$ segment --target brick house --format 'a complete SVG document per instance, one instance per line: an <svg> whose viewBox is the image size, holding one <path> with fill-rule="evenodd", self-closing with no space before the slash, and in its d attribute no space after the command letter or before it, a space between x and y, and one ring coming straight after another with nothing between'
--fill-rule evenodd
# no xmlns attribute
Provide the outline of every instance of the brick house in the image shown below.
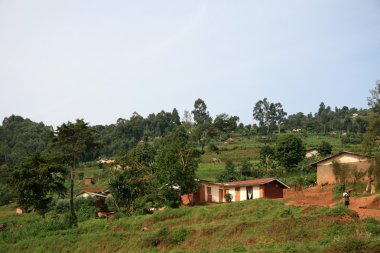
<svg viewBox="0 0 380 253"><path fill-rule="evenodd" d="M316 167L317 171L317 185L326 184L324 183L333 184L337 183L333 170L333 161L343 164L348 164L354 166L358 170L363 171L367 171L371 163L373 158L369 156L364 155L345 151L343 151L336 154L316 162L310 165ZM362 181L368 180L368 176L362 177Z"/></svg>
<svg viewBox="0 0 380 253"><path fill-rule="evenodd" d="M241 181L229 182L216 183L208 181L202 180L201 179L200 184L199 191L191 195L190 198L193 198L194 203L216 202L219 203L226 202L226 199L224 198L225 194L229 193L232 197L232 201L235 202L252 199L263 198L283 198L283 189L290 188L285 184L275 178L263 178L261 179L257 179ZM181 197L184 204L189 203L189 199L185 195Z"/></svg>

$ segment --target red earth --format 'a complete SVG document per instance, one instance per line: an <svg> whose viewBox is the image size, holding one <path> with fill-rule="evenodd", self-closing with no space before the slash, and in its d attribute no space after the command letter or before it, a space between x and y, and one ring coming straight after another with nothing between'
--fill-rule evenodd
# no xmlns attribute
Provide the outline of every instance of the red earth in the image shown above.
<svg viewBox="0 0 380 253"><path fill-rule="evenodd" d="M309 206L324 207L322 206L333 207L339 203L343 203L343 195L341 200L334 200L334 194L332 185L322 187L320 186L316 186L304 189L296 192L294 188L288 189L284 191L284 197L286 205ZM350 203L349 208L357 212L360 218L371 217L375 217L380 218L380 201L375 198L380 195L379 193L374 195L365 197L350 197Z"/></svg>

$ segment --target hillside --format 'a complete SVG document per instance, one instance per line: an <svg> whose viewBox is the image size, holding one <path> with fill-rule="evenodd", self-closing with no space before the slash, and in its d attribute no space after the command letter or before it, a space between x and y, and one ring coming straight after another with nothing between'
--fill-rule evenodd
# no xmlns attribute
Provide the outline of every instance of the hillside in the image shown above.
<svg viewBox="0 0 380 253"><path fill-rule="evenodd" d="M359 220L356 212L342 208L318 208L286 206L280 201L260 199L245 202L165 210L151 215L116 218L110 222L98 219L93 219L80 223L77 229L65 229L61 221L54 217L48 217L45 221L33 214L20 217L8 214L3 206L1 213L7 216L2 218L2 223L8 224L0 233L0 247L2 252L250 252L254 251L263 252L378 252L380 248L380 222L370 218Z"/></svg>

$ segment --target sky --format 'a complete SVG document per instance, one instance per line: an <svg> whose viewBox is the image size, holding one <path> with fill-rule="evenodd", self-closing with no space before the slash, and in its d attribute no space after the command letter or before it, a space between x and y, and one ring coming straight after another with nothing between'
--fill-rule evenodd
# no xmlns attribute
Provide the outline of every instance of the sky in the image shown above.
<svg viewBox="0 0 380 253"><path fill-rule="evenodd" d="M355 0L265 0L260 1L248 0L231 1L221 0L208 1L148 0L131 1L65 0L0 0L0 120L13 114L54 126L80 118L93 125L106 125L116 123L118 118L128 119L134 111L145 117L150 114L177 108L181 117L185 110L192 111L195 99L204 99L211 116L223 113L239 116L243 124L253 124L252 109L257 101L266 97L271 102L280 102L287 114L316 112L321 101L333 108L345 106L368 109L367 98L380 76L380 0L359 1Z"/></svg>

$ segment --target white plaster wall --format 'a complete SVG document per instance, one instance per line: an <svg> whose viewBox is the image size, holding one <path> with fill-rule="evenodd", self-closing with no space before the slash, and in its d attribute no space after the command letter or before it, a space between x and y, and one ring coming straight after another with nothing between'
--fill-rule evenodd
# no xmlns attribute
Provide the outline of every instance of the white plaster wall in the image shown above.
<svg viewBox="0 0 380 253"><path fill-rule="evenodd" d="M242 201L247 200L246 193L247 195L246 187L240 187L240 200Z"/></svg>
<svg viewBox="0 0 380 253"><path fill-rule="evenodd" d="M212 201L215 202L219 202L219 191L220 187L215 185L211 185Z"/></svg>
<svg viewBox="0 0 380 253"><path fill-rule="evenodd" d="M260 197L260 190L259 186L253 186L253 199L256 199Z"/></svg>

